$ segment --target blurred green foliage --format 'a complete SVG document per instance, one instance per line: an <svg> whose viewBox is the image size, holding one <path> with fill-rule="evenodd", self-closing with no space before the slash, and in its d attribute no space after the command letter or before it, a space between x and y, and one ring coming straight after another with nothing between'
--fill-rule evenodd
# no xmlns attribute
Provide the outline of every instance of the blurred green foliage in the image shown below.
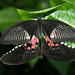
<svg viewBox="0 0 75 75"><path fill-rule="evenodd" d="M11 6L18 8L30 10L34 10L34 9L38 10L44 8L46 8L50 6L49 4L49 0L0 0L0 7L1 9L4 8ZM35 6L35 4L36 4L36 5Z"/></svg>
<svg viewBox="0 0 75 75"><path fill-rule="evenodd" d="M15 0L17 1L13 0L0 0L0 37L2 33L3 33L10 27L17 23L22 21L23 20L28 20L37 18L39 16L43 17L41 18L44 19L55 19L60 20L70 25L75 28L75 14L74 16L75 12L75 0L49 0L51 1L47 0ZM43 74L50 75L75 75L75 63L73 62L62 62L51 60L50 58L44 57L44 58L40 60L41 59L36 58L27 63L23 64L24 65L15 66L11 66L5 65L0 62L0 75L28 75L45 75ZM12 45L6 45L8 46L2 45L0 43L0 56L4 53L5 53L10 50L15 46ZM74 42L72 45L74 45L75 46Z"/></svg>

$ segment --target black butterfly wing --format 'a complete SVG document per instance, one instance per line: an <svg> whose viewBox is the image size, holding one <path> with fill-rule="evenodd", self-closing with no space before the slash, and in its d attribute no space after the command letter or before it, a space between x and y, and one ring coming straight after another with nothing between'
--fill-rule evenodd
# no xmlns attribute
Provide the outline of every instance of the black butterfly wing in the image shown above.
<svg viewBox="0 0 75 75"><path fill-rule="evenodd" d="M36 49L35 51L29 51L29 52L26 52L26 48L24 48L24 46L21 46L21 45L17 46L10 51L5 54L3 54L3 56L0 58L0 61L2 61L4 64L7 64L7 65L20 65L21 64L27 63L29 61L34 58L38 55L38 49ZM23 58L23 55L26 56L26 58ZM25 52L26 52L26 53ZM24 54L25 54L25 55Z"/></svg>
<svg viewBox="0 0 75 75"><path fill-rule="evenodd" d="M68 45L66 47L64 44L60 44L60 46L58 47L52 47L48 46L48 45L44 40L43 46L43 50L42 54L54 60L66 62L65 61L69 62L67 61L75 61L75 48Z"/></svg>
<svg viewBox="0 0 75 75"><path fill-rule="evenodd" d="M46 36L47 34L50 38L50 40L52 40L54 42L66 42L64 41L69 42L75 42L75 29L70 26L67 24L63 22L56 20L43 20L42 22L43 28L46 33Z"/></svg>
<svg viewBox="0 0 75 75"><path fill-rule="evenodd" d="M24 21L17 24L8 29L2 36L0 41L2 45L3 44L13 44L14 43L21 44L29 42L32 36L35 35L37 36L35 31L34 33L34 28L36 32L36 30L37 26L36 28L37 22L38 21L31 20L29 21Z"/></svg>

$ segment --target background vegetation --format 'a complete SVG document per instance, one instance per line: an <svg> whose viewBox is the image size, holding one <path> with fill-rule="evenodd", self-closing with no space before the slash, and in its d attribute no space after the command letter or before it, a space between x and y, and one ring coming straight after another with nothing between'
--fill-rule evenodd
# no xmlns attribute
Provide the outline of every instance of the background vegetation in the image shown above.
<svg viewBox="0 0 75 75"><path fill-rule="evenodd" d="M15 0L17 1L13 0L0 0L0 37L7 29L15 24L24 20L28 20L37 18L39 16L44 17L41 19L55 19L60 20L70 25L75 28L75 0L49 0L51 1L47 0ZM52 60L46 57L44 57L44 58L40 60L41 59L36 58L31 61L29 61L29 62L22 65L16 66L8 66L4 64L1 61L0 64L0 75L57 75L55 74L60 75L75 75L75 62L60 62ZM1 45L0 43L0 56L2 56L4 52L5 53L10 50L15 46L11 45ZM73 43L70 44L73 46L75 46L75 44Z"/></svg>

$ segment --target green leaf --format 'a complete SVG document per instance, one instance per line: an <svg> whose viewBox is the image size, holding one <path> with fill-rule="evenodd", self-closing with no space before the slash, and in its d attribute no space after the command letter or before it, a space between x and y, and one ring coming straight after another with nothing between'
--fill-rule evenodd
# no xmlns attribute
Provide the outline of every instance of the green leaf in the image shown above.
<svg viewBox="0 0 75 75"><path fill-rule="evenodd" d="M18 13L19 13L23 20L28 20L36 18L39 16L42 17L50 14L58 9L61 5L60 5L50 8L38 11L30 12L25 11L20 9L17 9Z"/></svg>
<svg viewBox="0 0 75 75"><path fill-rule="evenodd" d="M50 4L52 7L57 6L57 5L62 3L64 1L62 0L50 0Z"/></svg>
<svg viewBox="0 0 75 75"><path fill-rule="evenodd" d="M71 64L70 62L60 62L49 59L47 60L59 71L61 75L67 75L69 69Z"/></svg>
<svg viewBox="0 0 75 75"><path fill-rule="evenodd" d="M37 57L32 60L28 62L29 64L32 69L34 68L36 64L39 59L38 55Z"/></svg>
<svg viewBox="0 0 75 75"><path fill-rule="evenodd" d="M68 3L63 3L61 7L60 6L59 10L66 10L67 11L72 8L72 5Z"/></svg>
<svg viewBox="0 0 75 75"><path fill-rule="evenodd" d="M63 3L61 6L60 8L59 6L59 10L68 10L73 7L72 6L72 5L68 3L64 3L64 0L50 0L50 3L52 7L57 5ZM65 7L66 7L66 8L65 9Z"/></svg>
<svg viewBox="0 0 75 75"><path fill-rule="evenodd" d="M50 4L52 7L62 3L66 4L61 6L63 7L60 7L60 9L65 9L63 10L67 9L66 10L71 8L75 9L75 0L50 0ZM66 9L65 7L66 5Z"/></svg>
<svg viewBox="0 0 75 75"><path fill-rule="evenodd" d="M62 0L72 5L72 6L75 10L75 0Z"/></svg>
<svg viewBox="0 0 75 75"><path fill-rule="evenodd" d="M5 9L1 10L0 11L0 30L2 33L8 29L8 28L17 23L21 21L22 21L19 15L20 14L18 14L16 9L12 7L8 8Z"/></svg>
<svg viewBox="0 0 75 75"><path fill-rule="evenodd" d="M69 11L64 10L60 10L56 11L55 12L51 14L51 16L56 18L57 19L62 21L68 24L74 28L75 28L75 10L71 8L72 9L67 10Z"/></svg>
<svg viewBox="0 0 75 75"><path fill-rule="evenodd" d="M62 0L68 3L72 4L72 1L71 3L72 0Z"/></svg>

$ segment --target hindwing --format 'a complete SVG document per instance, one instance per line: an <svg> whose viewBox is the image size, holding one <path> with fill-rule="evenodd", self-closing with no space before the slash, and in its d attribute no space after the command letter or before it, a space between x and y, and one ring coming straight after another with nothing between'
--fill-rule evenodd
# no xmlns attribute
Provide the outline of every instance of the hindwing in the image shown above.
<svg viewBox="0 0 75 75"><path fill-rule="evenodd" d="M24 46L18 45L20 46L17 46L10 51L5 54L4 53L2 57L1 55L0 62L1 60L4 64L11 65L18 65L26 63L34 58L38 55L38 49L37 49L34 51L27 51L27 50ZM22 57L25 56L25 58Z"/></svg>
<svg viewBox="0 0 75 75"><path fill-rule="evenodd" d="M52 59L59 61L68 61L66 62L71 61L75 61L75 47L73 47L64 42L52 42L52 41L48 39L50 41L48 41L44 39L43 45L43 49L42 54Z"/></svg>

